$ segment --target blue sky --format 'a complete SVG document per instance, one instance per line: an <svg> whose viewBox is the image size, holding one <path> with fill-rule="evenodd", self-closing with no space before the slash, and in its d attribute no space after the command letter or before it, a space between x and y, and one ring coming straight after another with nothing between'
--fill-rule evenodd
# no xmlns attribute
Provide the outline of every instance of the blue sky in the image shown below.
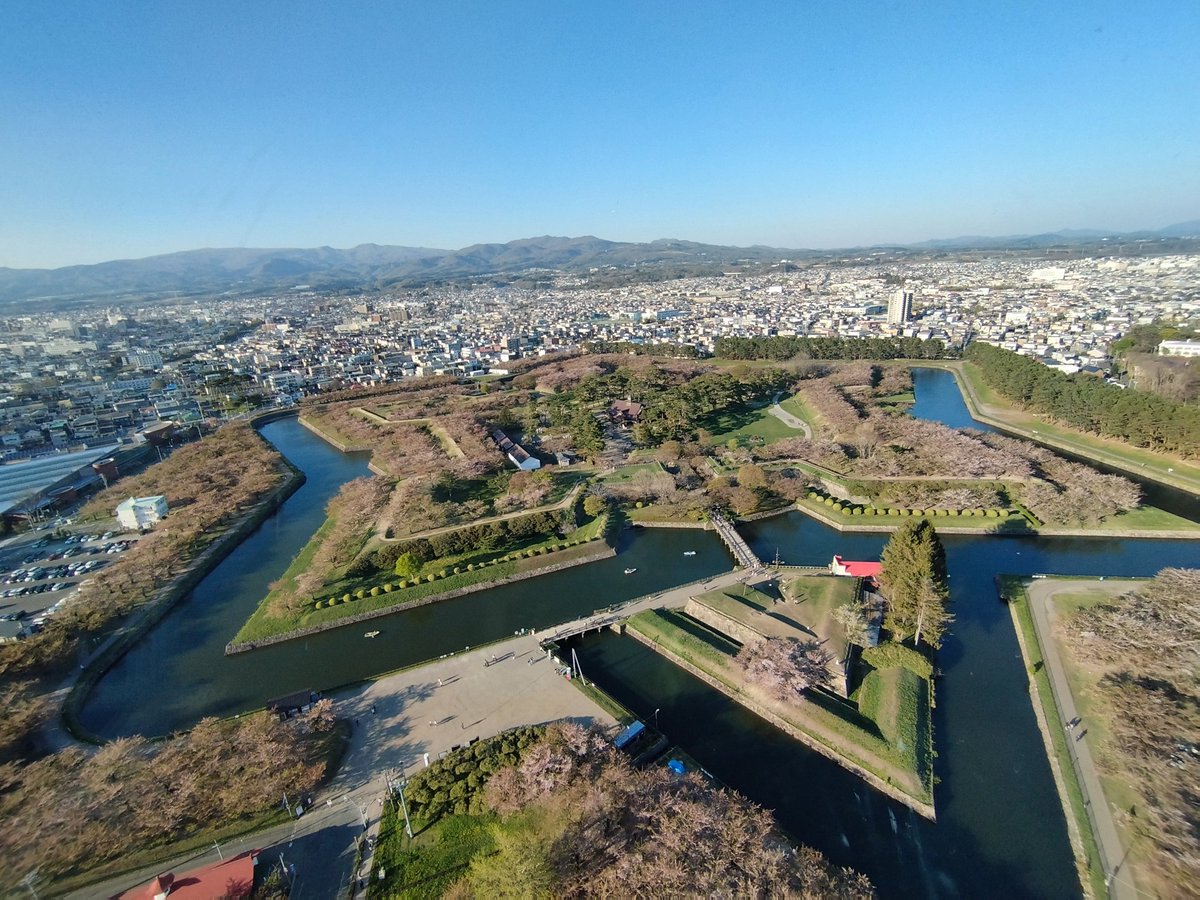
<svg viewBox="0 0 1200 900"><path fill-rule="evenodd" d="M1098 227L1129 230L1200 218L1200 2L858 2L484 2L57 2L0 2L0 266L43 267L142 256L198 247L399 244L446 248L546 234L649 240L661 237L799 248Z"/></svg>

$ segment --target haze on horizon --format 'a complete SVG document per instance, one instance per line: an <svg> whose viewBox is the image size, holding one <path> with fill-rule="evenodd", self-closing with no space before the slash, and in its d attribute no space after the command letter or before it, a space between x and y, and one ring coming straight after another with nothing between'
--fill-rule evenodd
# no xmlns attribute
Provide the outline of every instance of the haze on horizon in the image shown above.
<svg viewBox="0 0 1200 900"><path fill-rule="evenodd" d="M248 5L51 2L8 6L0 14L0 267L53 267L208 247L345 247L368 243L447 248L553 233L640 242L669 237L719 244L831 248L959 236L1043 233L1064 228L1153 229L1197 217L1200 129L1199 5L1186 3L914 4L867 2L840 5L612 2L593 6L544 2L348 6L326 2Z"/></svg>

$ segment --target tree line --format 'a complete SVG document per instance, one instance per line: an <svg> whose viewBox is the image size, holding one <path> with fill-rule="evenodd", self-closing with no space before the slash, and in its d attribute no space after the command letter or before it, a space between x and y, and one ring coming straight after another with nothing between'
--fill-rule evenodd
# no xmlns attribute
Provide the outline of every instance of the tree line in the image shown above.
<svg viewBox="0 0 1200 900"><path fill-rule="evenodd" d="M992 345L976 342L969 347L965 358L978 367L986 383L1017 405L1083 431L1121 440L1136 446L1194 457L1200 454L1200 407L1184 404L1133 389L1125 389L1088 375L1071 375L1049 368L1036 360Z"/></svg>
<svg viewBox="0 0 1200 900"><path fill-rule="evenodd" d="M752 360L763 359L781 361L793 359L838 360L933 359L957 358L959 353L938 340L909 337L882 337L860 338L828 337L757 336L753 337L721 337L714 342L714 355L719 358Z"/></svg>

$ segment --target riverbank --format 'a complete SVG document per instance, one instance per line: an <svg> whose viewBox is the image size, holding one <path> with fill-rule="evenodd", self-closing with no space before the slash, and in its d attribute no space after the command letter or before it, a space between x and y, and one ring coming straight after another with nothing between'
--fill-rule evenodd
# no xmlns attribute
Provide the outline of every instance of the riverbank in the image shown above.
<svg viewBox="0 0 1200 900"><path fill-rule="evenodd" d="M1034 709L1067 823L1081 881L1096 897L1133 898L1139 894L1133 886L1113 877L1128 860L1092 757L1088 731L1098 727L1097 721L1082 726L1061 655L1050 631L1047 608L1056 592L1076 590L1099 591L1114 596L1130 589L1130 580L1104 581L1100 579L1032 579L997 575L998 590L1007 603L1029 677L1029 687Z"/></svg>
<svg viewBox="0 0 1200 900"><path fill-rule="evenodd" d="M226 645L225 655L233 655L351 625L357 624L412 609L564 570L615 556L617 551L600 538L592 542L601 545L579 554L572 554L571 558L553 562L554 557L571 554L570 550L548 556L550 563L524 572L514 572L499 578L491 578L476 583L410 600L398 602L346 616L248 640L235 640Z"/></svg>
<svg viewBox="0 0 1200 900"><path fill-rule="evenodd" d="M973 418L1007 434L1025 439L1037 444L1116 469L1138 479L1144 479L1200 496L1200 467L1184 460L1068 429L1017 409L993 391L983 382L982 377L969 362L955 361L925 361L906 363L908 367L916 366L947 371L953 374L967 408Z"/></svg>
<svg viewBox="0 0 1200 900"><path fill-rule="evenodd" d="M101 745L106 741L83 726L78 713L94 685L217 566L305 483L306 476L280 453L285 475L281 483L197 555L180 575L160 588L157 596L136 613L112 635L82 664L81 671L59 690L58 696L63 696L59 719L72 739L94 745ZM62 743L61 736L56 742L60 750Z"/></svg>
<svg viewBox="0 0 1200 900"><path fill-rule="evenodd" d="M738 688L695 664L670 648L629 626L624 633L648 647L672 663L767 721L806 747L831 760L854 774L885 795L901 803L931 821L937 821L933 802L915 796L851 758L834 742L827 742L792 722Z"/></svg>

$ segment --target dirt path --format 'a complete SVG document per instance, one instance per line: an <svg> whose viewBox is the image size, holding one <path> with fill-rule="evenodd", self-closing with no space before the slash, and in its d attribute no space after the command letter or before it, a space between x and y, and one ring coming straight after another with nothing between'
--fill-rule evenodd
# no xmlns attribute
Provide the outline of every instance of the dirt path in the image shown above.
<svg viewBox="0 0 1200 900"><path fill-rule="evenodd" d="M806 439L812 439L812 430L808 423L798 417L783 409L779 402L781 394L777 393L772 400L772 405L768 410L770 414L778 419L786 425L790 427L801 431Z"/></svg>

